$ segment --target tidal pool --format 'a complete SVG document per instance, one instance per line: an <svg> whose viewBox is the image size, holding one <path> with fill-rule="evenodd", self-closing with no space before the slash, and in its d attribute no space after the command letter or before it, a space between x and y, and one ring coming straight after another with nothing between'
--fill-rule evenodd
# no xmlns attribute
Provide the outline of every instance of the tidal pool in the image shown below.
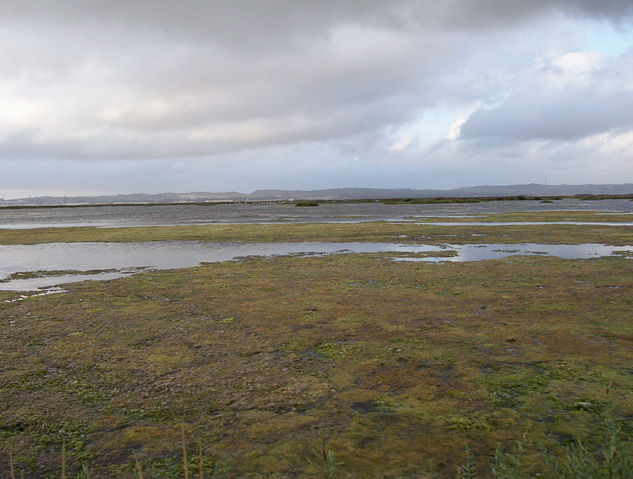
<svg viewBox="0 0 633 479"><path fill-rule="evenodd" d="M117 243L54 243L30 245L0 245L0 290L15 291L32 291L62 284L87 280L107 280L131 275L147 269L167 269L193 267L206 262L222 262L250 256L307 255L354 253L367 253L426 254L422 257L398 257L393 259L400 261L476 261L501 258L512 255L548 255L571 259L586 259L633 252L633 246L611 246L592 243L569 245L521 244L494 244L442 245L350 242L344 243L314 242L292 243L213 243L189 241ZM25 273L16 278L10 278L17 273ZM72 270L72 275L63 273Z"/></svg>

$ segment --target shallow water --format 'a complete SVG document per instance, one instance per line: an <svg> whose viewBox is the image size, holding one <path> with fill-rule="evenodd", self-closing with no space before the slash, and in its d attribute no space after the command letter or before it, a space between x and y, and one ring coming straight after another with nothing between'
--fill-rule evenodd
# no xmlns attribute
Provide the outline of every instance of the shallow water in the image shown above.
<svg viewBox="0 0 633 479"><path fill-rule="evenodd" d="M12 299L8 299L1 302L5 303L14 303L22 301L29 298L54 294L66 293L67 291L61 288L57 287L48 287L41 292L34 294L24 295L20 295L19 297ZM13 325L13 321L10 321L10 324Z"/></svg>
<svg viewBox="0 0 633 479"><path fill-rule="evenodd" d="M0 228L21 228L87 226L108 227L245 223L294 223L317 222L355 222L404 219L415 217L457 217L509 212L572 210L633 213L633 200L609 200L589 201L566 199L549 204L531 200L521 201L498 201L477 203L433 204L417 204L349 203L323 204L317 207L296 207L292 204L239 204L110 206L96 207L12 209L0 209Z"/></svg>
<svg viewBox="0 0 633 479"><path fill-rule="evenodd" d="M137 268L167 269L193 267L205 262L220 262L248 256L267 256L297 254L327 254L349 252L363 253L372 252L410 252L439 251L443 247L431 245L401 245L386 243L329 243L325 242L283 243L216 243L175 241L171 242L107 243L58 243L27 245L0 245L0 280L5 279L13 273L24 272L66 270L81 271L115 269L119 271L87 275L89 274L54 276L12 280L0 284L0 290L33 290L44 287L89 279L110 279L126 276L135 273Z"/></svg>
<svg viewBox="0 0 633 479"><path fill-rule="evenodd" d="M437 245L384 243L339 243L317 242L291 243L215 243L174 241L170 242L121 243L56 243L29 245L0 245L0 280L7 279L12 273L73 270L80 273L57 276L46 276L0 282L0 290L20 291L35 290L65 283L88 280L106 280L132 275L141 268L156 269L167 269L193 267L205 262L221 262L249 256L268 256L297 254L312 255L347 253L430 253L428 257L405 257L393 258L399 261L476 261L501 258L512 255L543 254L572 259L585 259L611 255L620 252L633 251L633 246L610 246L599 244L561 245L523 244ZM112 270L118 270L91 274L87 273L91 270ZM441 256L447 252L453 252L454 256ZM434 252L441 255L432 256Z"/></svg>

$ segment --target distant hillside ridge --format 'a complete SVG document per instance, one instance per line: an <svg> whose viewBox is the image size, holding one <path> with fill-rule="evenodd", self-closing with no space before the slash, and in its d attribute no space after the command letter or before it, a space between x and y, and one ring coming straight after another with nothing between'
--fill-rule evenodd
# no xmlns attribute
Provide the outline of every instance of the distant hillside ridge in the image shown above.
<svg viewBox="0 0 633 479"><path fill-rule="evenodd" d="M260 189L247 194L238 192L201 192L146 194L142 193L93 196L54 197L47 196L0 200L0 206L28 206L96 204L145 204L168 203L212 202L227 201L233 202L252 201L315 200L346 200L449 197L476 197L531 196L617 195L633 195L633 183L622 184L547 185L539 184L509 185L493 185L471 186L452 189L418 189L344 188L312 190L294 190Z"/></svg>
<svg viewBox="0 0 633 479"><path fill-rule="evenodd" d="M250 200L279 199L334 199L339 200L352 199L422 198L443 197L488 197L524 195L529 196L563 196L586 195L624 195L633 194L633 184L612 184L596 185L592 184L580 185L556 185L526 184L524 185L491 185L473 186L442 190L438 189L385 189L363 188L348 188L313 190L256 190L248 195Z"/></svg>
<svg viewBox="0 0 633 479"><path fill-rule="evenodd" d="M5 200L0 199L0 205L22 205L26 206L51 205L58 205L105 204L138 204L198 202L231 201L244 201L248 198L246 194L237 192L220 192L216 193L204 192L170 193L152 194L136 193L126 194L91 196L73 196L55 197L49 196L33 197Z"/></svg>

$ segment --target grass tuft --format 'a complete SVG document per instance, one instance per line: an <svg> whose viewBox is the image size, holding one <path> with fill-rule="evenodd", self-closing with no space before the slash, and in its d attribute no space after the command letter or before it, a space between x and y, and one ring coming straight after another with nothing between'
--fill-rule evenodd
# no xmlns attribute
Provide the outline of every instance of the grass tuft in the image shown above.
<svg viewBox="0 0 633 479"><path fill-rule="evenodd" d="M308 458L307 460L308 464L318 471L321 476L326 479L335 479L339 468L344 463L340 462L337 462L335 453L331 450L327 450L325 444L322 444L320 448L313 448L313 453L314 459Z"/></svg>
<svg viewBox="0 0 633 479"><path fill-rule="evenodd" d="M138 458L135 457L135 472L137 479L144 479L142 468L142 467L139 461L138 462Z"/></svg>
<svg viewBox="0 0 633 479"><path fill-rule="evenodd" d="M564 459L557 462L554 466L555 476L564 479L633 479L633 441L623 433L621 425L612 419L608 419L605 424L599 447L593 450L589 449L582 441L578 441L568 447Z"/></svg>
<svg viewBox="0 0 633 479"><path fill-rule="evenodd" d="M458 469L458 479L476 479L476 471L473 453L469 447L466 447L465 452L465 461Z"/></svg>

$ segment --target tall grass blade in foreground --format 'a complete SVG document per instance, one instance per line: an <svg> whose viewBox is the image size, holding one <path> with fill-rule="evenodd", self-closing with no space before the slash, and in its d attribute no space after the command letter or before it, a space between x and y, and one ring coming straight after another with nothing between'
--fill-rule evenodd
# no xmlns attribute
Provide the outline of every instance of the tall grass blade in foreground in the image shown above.
<svg viewBox="0 0 633 479"><path fill-rule="evenodd" d="M77 479L90 479L90 475L89 468L87 464L83 464L82 468L78 476L77 475Z"/></svg>
<svg viewBox="0 0 633 479"><path fill-rule="evenodd" d="M185 479L189 479L188 469L187 456L185 437L184 428L184 424L181 424L181 439L182 445L183 459L184 477Z"/></svg>
<svg viewBox="0 0 633 479"><path fill-rule="evenodd" d="M63 442L62 447L62 453L61 462L62 460L61 467L61 479L66 479L66 446L65 442Z"/></svg>
<svg viewBox="0 0 633 479"><path fill-rule="evenodd" d="M9 452L9 459L10 473L10 477L11 479L15 479L14 466L12 449L10 447Z"/></svg>
<svg viewBox="0 0 633 479"><path fill-rule="evenodd" d="M138 460L139 459L135 457L135 470L137 478L138 479L144 479L143 475L142 468Z"/></svg>
<svg viewBox="0 0 633 479"><path fill-rule="evenodd" d="M202 441L200 438L198 441L198 451L199 465L199 479L203 479L203 454Z"/></svg>

